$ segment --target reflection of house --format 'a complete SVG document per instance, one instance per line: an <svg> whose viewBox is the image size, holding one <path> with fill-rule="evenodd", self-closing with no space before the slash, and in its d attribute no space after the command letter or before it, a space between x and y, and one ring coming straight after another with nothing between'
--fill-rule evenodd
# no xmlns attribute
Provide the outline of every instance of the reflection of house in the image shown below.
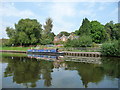
<svg viewBox="0 0 120 90"><path fill-rule="evenodd" d="M59 34L58 35L54 37L54 41L52 42L56 43L59 43L61 41L65 42L69 39L71 39L71 40L79 38L79 36L75 36L75 34L71 33L73 34L71 34L68 36L63 35L61 38Z"/></svg>

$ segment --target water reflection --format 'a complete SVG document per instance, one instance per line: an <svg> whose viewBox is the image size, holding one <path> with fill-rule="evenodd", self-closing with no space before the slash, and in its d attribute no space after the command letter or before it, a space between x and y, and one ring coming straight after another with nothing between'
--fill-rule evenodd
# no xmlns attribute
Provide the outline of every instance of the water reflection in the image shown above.
<svg viewBox="0 0 120 90"><path fill-rule="evenodd" d="M118 71L118 66L120 65L119 58L96 58L92 59L94 58L90 59L93 61L91 63L86 61L86 59L84 58L78 58L77 56L75 60L75 57L71 57L55 56L43 56L45 55L40 56L32 55L28 55L28 57L24 56L19 57L15 56L7 56L3 54L3 63L8 63L7 67L6 67L4 72L4 76L3 78L7 77L11 77L12 75L13 83L21 84L26 87L40 87L36 85L39 82L44 81L44 87L54 87L52 80L54 79L54 76L51 75L55 72L54 69L63 69L63 71L72 71L74 70L78 72L79 78L76 78L80 80L81 80L84 87L89 87L89 83L96 83L102 82L102 81L106 75L113 79L116 78L120 78L120 74ZM95 61L97 61L97 59L99 63L92 63ZM62 75L62 71L61 74L58 78ZM61 88L66 86L65 85L61 87ZM59 82L58 80L56 83ZM73 72L72 74L74 74ZM7 83L6 81L5 83ZM112 80L111 81L112 83Z"/></svg>

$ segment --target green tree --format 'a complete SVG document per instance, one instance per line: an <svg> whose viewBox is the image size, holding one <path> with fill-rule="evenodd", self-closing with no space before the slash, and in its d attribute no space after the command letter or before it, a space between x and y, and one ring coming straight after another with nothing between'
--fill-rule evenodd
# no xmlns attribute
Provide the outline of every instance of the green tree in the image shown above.
<svg viewBox="0 0 120 90"><path fill-rule="evenodd" d="M92 21L91 24L91 33L92 41L96 43L101 43L105 41L106 39L106 32L104 28L104 24L103 26L100 22L96 21Z"/></svg>
<svg viewBox="0 0 120 90"><path fill-rule="evenodd" d="M90 35L91 28L91 24L89 20L86 18L84 20L83 18L82 24L79 29L80 30L76 31L77 34L81 36L82 35Z"/></svg>
<svg viewBox="0 0 120 90"><path fill-rule="evenodd" d="M71 40L70 39L63 45L66 47L88 47L92 45L92 38L91 37L86 35L82 35L80 38Z"/></svg>
<svg viewBox="0 0 120 90"><path fill-rule="evenodd" d="M59 35L60 37L64 35L67 36L69 36L71 34L65 31L63 31L59 33Z"/></svg>
<svg viewBox="0 0 120 90"><path fill-rule="evenodd" d="M52 22L53 22L51 18L47 18L44 26L44 33L47 34L51 33L53 25Z"/></svg>
<svg viewBox="0 0 120 90"><path fill-rule="evenodd" d="M42 28L41 29L42 25L35 19L31 19L27 18L28 19L23 19L19 20L17 24L15 24L15 29L10 28L6 28L6 30L7 34L10 39L10 42L15 44L18 45L28 45L40 43L41 34Z"/></svg>
<svg viewBox="0 0 120 90"><path fill-rule="evenodd" d="M17 39L19 39L17 37L16 30L10 27L7 27L6 30L8 37L10 38L7 44L5 44L9 46L10 45L11 46L13 44L17 45L18 41Z"/></svg>
<svg viewBox="0 0 120 90"><path fill-rule="evenodd" d="M114 40L115 38L117 41L120 37L120 23L113 24L115 23L113 21L109 21L111 22L105 24L105 29L109 38L109 39Z"/></svg>
<svg viewBox="0 0 120 90"><path fill-rule="evenodd" d="M51 18L46 19L46 23L45 21L46 24L44 25L44 29L42 33L41 43L44 45L48 44L52 44L54 39L55 34L52 32L52 28L53 26L52 22L53 22Z"/></svg>
<svg viewBox="0 0 120 90"><path fill-rule="evenodd" d="M120 38L120 23L116 23L114 26L114 35L115 39L119 40Z"/></svg>
<svg viewBox="0 0 120 90"><path fill-rule="evenodd" d="M6 31L9 38L10 36L10 38L14 36L16 32L15 33L15 29L8 27L7 26Z"/></svg>
<svg viewBox="0 0 120 90"><path fill-rule="evenodd" d="M114 31L114 25L113 21L109 21L111 22L105 24L105 29L107 33L107 37L112 40L113 39L115 38Z"/></svg>

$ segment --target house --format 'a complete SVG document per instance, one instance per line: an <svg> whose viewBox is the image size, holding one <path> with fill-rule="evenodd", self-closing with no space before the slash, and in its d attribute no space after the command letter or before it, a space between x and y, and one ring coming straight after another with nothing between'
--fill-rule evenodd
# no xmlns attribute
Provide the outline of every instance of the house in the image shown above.
<svg viewBox="0 0 120 90"><path fill-rule="evenodd" d="M54 39L53 43L56 44L54 43L59 43L60 41L60 37L59 36L55 36Z"/></svg>
<svg viewBox="0 0 120 90"><path fill-rule="evenodd" d="M54 42L53 40L54 44L61 42L60 41L66 42L68 39L74 40L72 39L78 39L80 37L78 36L74 36L76 35L72 33L68 36L63 35L61 38L59 34L58 35L54 37Z"/></svg>
<svg viewBox="0 0 120 90"><path fill-rule="evenodd" d="M63 35L64 36L60 37L60 40L64 42L66 42L68 38L67 36Z"/></svg>

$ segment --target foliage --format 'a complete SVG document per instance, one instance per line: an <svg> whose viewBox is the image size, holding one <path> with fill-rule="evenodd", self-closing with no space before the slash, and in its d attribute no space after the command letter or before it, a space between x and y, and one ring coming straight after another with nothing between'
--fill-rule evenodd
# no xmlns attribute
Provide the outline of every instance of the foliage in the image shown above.
<svg viewBox="0 0 120 90"><path fill-rule="evenodd" d="M92 43L92 47L99 47L99 45L94 42Z"/></svg>
<svg viewBox="0 0 120 90"><path fill-rule="evenodd" d="M45 34L49 34L52 30L53 25L52 22L53 22L51 18L47 18L45 23L47 24L43 26L44 28L44 32Z"/></svg>
<svg viewBox="0 0 120 90"><path fill-rule="evenodd" d="M78 39L70 40L70 39L63 45L66 47L88 47L92 45L92 40L90 36L82 35L84 36L82 36Z"/></svg>
<svg viewBox="0 0 120 90"><path fill-rule="evenodd" d="M15 34L16 33L15 29L8 27L7 26L6 30L8 37L12 38Z"/></svg>
<svg viewBox="0 0 120 90"><path fill-rule="evenodd" d="M113 21L109 21L111 22L105 24L105 29L108 35L109 39L114 40L115 38L117 41L120 37L120 23L113 24L115 23Z"/></svg>
<svg viewBox="0 0 120 90"><path fill-rule="evenodd" d="M40 40L42 45L51 44L53 43L54 37L55 35L52 31L51 33L53 25L52 22L53 22L51 18L47 18L49 19L46 19L46 25L44 25L44 30L42 32L42 36Z"/></svg>
<svg viewBox="0 0 120 90"><path fill-rule="evenodd" d="M101 24L97 21L92 21L91 24L91 33L92 41L96 43L101 43L105 41L106 39L106 32L103 25Z"/></svg>
<svg viewBox="0 0 120 90"><path fill-rule="evenodd" d="M101 48L101 53L106 56L120 56L120 40L116 41L115 41L104 43L103 44Z"/></svg>
<svg viewBox="0 0 120 90"><path fill-rule="evenodd" d="M41 27L42 25L35 19L22 19L18 21L18 24L15 24L15 29L13 29L9 27L6 28L6 30L7 34L10 39L10 43L12 44L19 45L28 45L40 43L40 41L41 40L37 39L41 37L41 33L42 29Z"/></svg>
<svg viewBox="0 0 120 90"><path fill-rule="evenodd" d="M61 37L64 36L62 35L68 36L71 34L65 31L63 31L58 34L60 38Z"/></svg>
<svg viewBox="0 0 120 90"><path fill-rule="evenodd" d="M89 36L83 35L85 36L81 36L79 40L79 45L82 47L88 47L92 45L92 38Z"/></svg>
<svg viewBox="0 0 120 90"><path fill-rule="evenodd" d="M119 40L117 39L120 39L120 23L117 23L113 26L115 26L114 31L115 35L114 33L115 39Z"/></svg>
<svg viewBox="0 0 120 90"><path fill-rule="evenodd" d="M1 40L0 38L0 44L1 48L2 46L6 46L8 44L9 40L10 39L6 39L2 38Z"/></svg>
<svg viewBox="0 0 120 90"><path fill-rule="evenodd" d="M80 30L76 31L77 34L81 36L81 35L85 34L83 35L89 35L91 30L91 25L90 21L86 18L84 20L83 18L82 24L79 29Z"/></svg>

